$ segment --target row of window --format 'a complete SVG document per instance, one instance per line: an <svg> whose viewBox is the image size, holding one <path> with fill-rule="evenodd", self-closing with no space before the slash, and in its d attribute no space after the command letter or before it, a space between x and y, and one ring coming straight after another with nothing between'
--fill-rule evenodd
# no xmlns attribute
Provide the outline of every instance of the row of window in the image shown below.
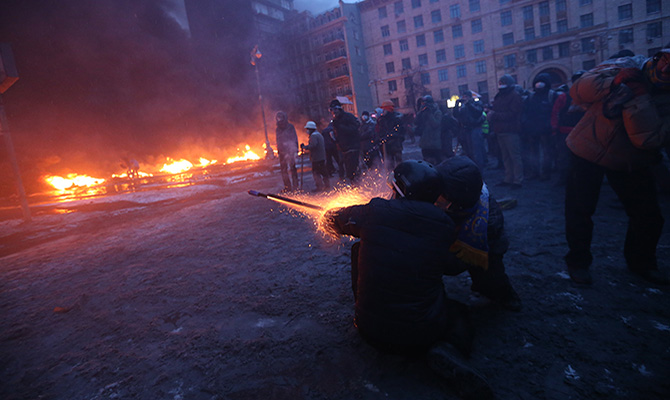
<svg viewBox="0 0 670 400"><path fill-rule="evenodd" d="M435 51L435 62L439 64L447 62L446 49L439 49ZM454 58L457 59L465 58L465 50L464 45L456 45L454 48ZM483 40L474 42L473 46L475 54L480 54L484 52L484 45ZM427 52L422 54L418 55L418 66L425 66L429 65ZM403 70L412 68L410 58L402 58L401 64ZM386 69L387 73L394 73L396 70L395 63L392 61L386 63ZM480 72L486 72L484 65L484 70Z"/></svg>
<svg viewBox="0 0 670 400"><path fill-rule="evenodd" d="M437 81L440 82L445 82L449 80L449 68L444 68L433 72L429 71L421 72L419 74L419 78L422 85L427 85L431 84L433 73L436 73ZM456 78L466 78L468 75L468 69L466 64L456 66ZM486 73L486 61L479 61L474 64L474 70L476 74L482 74ZM398 90L398 81L394 79L387 81L387 84L389 92L394 92ZM409 89L413 84L413 76L408 76L403 78L403 81L405 89Z"/></svg>
<svg viewBox="0 0 670 400"><path fill-rule="evenodd" d="M454 4L449 6L449 9L451 18L460 18L461 16L460 4ZM480 0L468 0L468 6L470 12L477 12L481 10ZM396 1L393 6L393 11L396 16L400 15L404 13L404 3L401 1ZM388 18L387 6L383 6L378 8L378 15L380 19ZM411 5L412 9L416 9L422 6L421 0L411 0ZM439 2L439 0L426 0L430 3L435 3ZM441 15L439 16L440 20L441 20Z"/></svg>
<svg viewBox="0 0 670 400"><path fill-rule="evenodd" d="M479 54L484 52L484 39L481 39L473 41L473 49L475 54ZM433 32L433 40L434 44L439 44L444 42L444 35L442 30ZM427 43L425 34L420 34L415 37L416 45L417 48L425 47ZM465 48L463 44L454 45L456 59L465 56ZM398 45L400 52L409 51L409 39L402 39L398 41ZM388 43L383 45L383 52L385 56L392 55L393 53L393 43Z"/></svg>
<svg viewBox="0 0 670 400"><path fill-rule="evenodd" d="M482 19L477 19L472 21L471 22L471 33L474 34L482 32ZM452 25L452 34L453 38L458 38L463 36L463 28L461 24ZM396 30L398 34L402 34L407 32L405 20L401 20L396 22ZM389 25L385 25L380 27L382 37L389 37L391 33ZM441 41L445 40L444 39L444 33L442 29L434 31L434 35ZM415 27L418 27L415 23Z"/></svg>

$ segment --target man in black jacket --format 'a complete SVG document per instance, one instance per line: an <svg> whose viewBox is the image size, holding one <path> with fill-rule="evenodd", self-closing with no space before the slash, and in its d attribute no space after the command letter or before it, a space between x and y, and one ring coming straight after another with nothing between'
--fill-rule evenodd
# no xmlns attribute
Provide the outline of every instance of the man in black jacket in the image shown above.
<svg viewBox="0 0 670 400"><path fill-rule="evenodd" d="M328 211L322 223L337 234L357 237L361 240L352 246L352 285L355 301L355 324L363 338L378 349L394 353L408 354L427 353L429 365L460 392L473 398L489 399L491 391L483 378L451 353L450 342L466 355L470 350L472 332L464 328L462 304L447 299L442 280L443 273L453 274L444 263L450 257L449 250L455 239L455 226L450 217L432 203L440 196L441 180L436 170L427 162L411 160L400 163L394 170L391 181L394 191L394 199L373 198L368 204L352 206Z"/></svg>
<svg viewBox="0 0 670 400"><path fill-rule="evenodd" d="M346 177L350 183L354 183L358 177L358 170L360 151L360 147L359 122L353 114L344 111L339 100L333 100L330 104L330 109L332 113L333 117L332 121L334 134L338 148L341 152Z"/></svg>

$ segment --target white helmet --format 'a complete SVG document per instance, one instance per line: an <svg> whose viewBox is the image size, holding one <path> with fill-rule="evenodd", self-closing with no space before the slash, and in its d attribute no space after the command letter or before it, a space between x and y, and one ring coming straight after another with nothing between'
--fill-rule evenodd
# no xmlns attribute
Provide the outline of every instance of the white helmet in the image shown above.
<svg viewBox="0 0 670 400"><path fill-rule="evenodd" d="M312 129L316 130L317 128L316 123L312 121L308 121L305 126L304 128L307 129Z"/></svg>

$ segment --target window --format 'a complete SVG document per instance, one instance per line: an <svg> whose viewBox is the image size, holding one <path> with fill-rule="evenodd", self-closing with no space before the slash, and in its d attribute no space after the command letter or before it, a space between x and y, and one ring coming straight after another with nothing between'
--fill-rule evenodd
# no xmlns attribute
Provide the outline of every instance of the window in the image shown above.
<svg viewBox="0 0 670 400"><path fill-rule="evenodd" d="M547 46L542 48L542 53L543 59L544 61L553 59L553 47L551 46Z"/></svg>
<svg viewBox="0 0 670 400"><path fill-rule="evenodd" d="M392 53L392 45L390 44L386 44L384 45L383 46L383 51L385 56L387 55L391 55Z"/></svg>
<svg viewBox="0 0 670 400"><path fill-rule="evenodd" d="M394 11L396 15L400 15L400 14L404 13L404 6L402 1L398 1L394 3Z"/></svg>
<svg viewBox="0 0 670 400"><path fill-rule="evenodd" d="M581 46L582 52L590 52L595 50L595 45L594 47L595 40L592 38L583 38L585 39L581 39Z"/></svg>
<svg viewBox="0 0 670 400"><path fill-rule="evenodd" d="M425 34L421 34L416 36L416 43L417 47L422 47L426 46L426 41Z"/></svg>
<svg viewBox="0 0 670 400"><path fill-rule="evenodd" d="M476 33L482 32L482 21L481 19L478 19L471 21L471 29L473 34Z"/></svg>
<svg viewBox="0 0 670 400"><path fill-rule="evenodd" d="M448 70L446 69L442 69L438 70L438 80L441 82L447 81L448 79Z"/></svg>
<svg viewBox="0 0 670 400"><path fill-rule="evenodd" d="M464 45L460 44L462 45L458 45L454 46L454 50L455 58L457 59L465 57L465 54Z"/></svg>
<svg viewBox="0 0 670 400"><path fill-rule="evenodd" d="M458 24L452 26L452 34L453 38L458 38L463 36L462 25Z"/></svg>
<svg viewBox="0 0 670 400"><path fill-rule="evenodd" d="M399 41L399 47L401 52L407 51L409 50L408 41L407 39L403 39Z"/></svg>
<svg viewBox="0 0 670 400"><path fill-rule="evenodd" d="M450 14L451 18L459 18L461 17L460 6L459 4L455 4L450 6Z"/></svg>
<svg viewBox="0 0 670 400"><path fill-rule="evenodd" d="M619 41L619 45L630 44L628 43L633 43L633 30L634 29L631 28L627 29L623 29L619 31L618 39Z"/></svg>
<svg viewBox="0 0 670 400"><path fill-rule="evenodd" d="M427 72L423 72L425 73L421 73L421 83L424 85L429 85L430 83L430 74Z"/></svg>
<svg viewBox="0 0 670 400"><path fill-rule="evenodd" d="M442 30L441 29L433 32L434 38L434 42L435 44L444 42L444 34Z"/></svg>
<svg viewBox="0 0 670 400"><path fill-rule="evenodd" d="M658 13L661 11L661 0L646 0L646 6L647 14Z"/></svg>
<svg viewBox="0 0 670 400"><path fill-rule="evenodd" d="M402 20L397 22L397 32L400 33L405 33L406 31L406 25L405 20Z"/></svg>
<svg viewBox="0 0 670 400"><path fill-rule="evenodd" d="M399 98L395 97L390 99L393 104L394 104L394 108L399 108Z"/></svg>
<svg viewBox="0 0 670 400"><path fill-rule="evenodd" d="M523 6L523 17L524 21L527 21L531 20L531 22L534 18L533 9L533 5Z"/></svg>
<svg viewBox="0 0 670 400"><path fill-rule="evenodd" d="M509 33L507 33L503 34L502 38L503 40L503 44L504 46L514 44L514 40L513 33L511 32Z"/></svg>
<svg viewBox="0 0 670 400"><path fill-rule="evenodd" d="M386 64L386 72L389 73L395 73L394 62L389 62L387 63Z"/></svg>
<svg viewBox="0 0 670 400"><path fill-rule="evenodd" d="M414 27L417 28L423 27L423 20L422 15L420 15L414 17Z"/></svg>
<svg viewBox="0 0 670 400"><path fill-rule="evenodd" d="M532 40L535 38L535 34L534 27L529 27L524 29L524 39L527 41Z"/></svg>
<svg viewBox="0 0 670 400"><path fill-rule="evenodd" d="M592 0L579 0L579 5L582 6L588 5L592 3Z"/></svg>
<svg viewBox="0 0 670 400"><path fill-rule="evenodd" d="M563 42L558 44L558 47L559 57L568 57L570 54L570 43L568 42Z"/></svg>
<svg viewBox="0 0 670 400"><path fill-rule="evenodd" d="M537 61L537 51L536 49L526 50L526 61L529 63L536 63Z"/></svg>
<svg viewBox="0 0 670 400"><path fill-rule="evenodd" d="M543 1L539 3L539 14L541 17L544 16L549 16L550 14L550 12L549 1Z"/></svg>
<svg viewBox="0 0 670 400"><path fill-rule="evenodd" d="M475 54L479 54L484 53L484 40L477 40L473 42L473 46L474 52Z"/></svg>
<svg viewBox="0 0 670 400"><path fill-rule="evenodd" d="M556 13L568 11L567 10L566 0L556 0L555 7L556 5Z"/></svg>
<svg viewBox="0 0 670 400"><path fill-rule="evenodd" d="M512 0L499 0L500 5L501 4L505 4L510 2Z"/></svg>
<svg viewBox="0 0 670 400"><path fill-rule="evenodd" d="M397 84L396 80L392 80L388 81L388 88L389 92L392 92L397 91Z"/></svg>
<svg viewBox="0 0 670 400"><path fill-rule="evenodd" d="M432 4L432 3L436 3L440 1L438 0L432 0L428 1Z"/></svg>
<svg viewBox="0 0 670 400"><path fill-rule="evenodd" d="M484 81L478 81L477 83L478 93L483 96L482 97L486 98L489 91L488 88L488 83L485 79Z"/></svg>
<svg viewBox="0 0 670 400"><path fill-rule="evenodd" d="M567 19L562 19L557 21L557 31L558 33L562 33L567 32L568 28L568 23Z"/></svg>
<svg viewBox="0 0 670 400"><path fill-rule="evenodd" d="M596 65L596 64L595 60L587 60L582 62L582 69L587 71L594 68Z"/></svg>
<svg viewBox="0 0 670 400"><path fill-rule="evenodd" d="M585 14L580 16L580 24L581 28L590 27L594 25L593 13L588 13L590 14Z"/></svg>
<svg viewBox="0 0 670 400"><path fill-rule="evenodd" d="M548 23L544 24L541 24L540 29L541 27L541 36L544 37L551 35L551 25Z"/></svg>
<svg viewBox="0 0 670 400"><path fill-rule="evenodd" d="M410 58L403 58L401 62L402 62L402 66L403 70L407 69L411 69L411 62Z"/></svg>
<svg viewBox="0 0 670 400"><path fill-rule="evenodd" d="M388 25L385 25L381 27L381 33L382 37L386 37L390 36L390 30Z"/></svg>
<svg viewBox="0 0 670 400"><path fill-rule="evenodd" d="M404 80L404 85L405 89L410 89L413 85L413 81L412 77L405 77Z"/></svg>
<svg viewBox="0 0 670 400"><path fill-rule="evenodd" d="M618 7L618 18L620 21L623 20L631 19L632 17L632 4L627 4Z"/></svg>
<svg viewBox="0 0 670 400"><path fill-rule="evenodd" d="M505 11L501 12L500 16L501 18L501 26L508 26L512 24L512 14L511 10L507 10L509 11Z"/></svg>
<svg viewBox="0 0 670 400"><path fill-rule="evenodd" d="M478 0L469 0L469 8L470 12L475 12L480 11L480 1Z"/></svg>
<svg viewBox="0 0 670 400"><path fill-rule="evenodd" d="M436 51L436 61L437 63L446 62L446 51L445 49L441 49Z"/></svg>
<svg viewBox="0 0 670 400"><path fill-rule="evenodd" d="M439 9L431 12L431 19L432 23L440 23L442 20L441 16L441 12Z"/></svg>
<svg viewBox="0 0 670 400"><path fill-rule="evenodd" d="M647 38L658 38L662 37L662 23L663 22L660 21L656 22L647 24L647 32L646 34Z"/></svg>
<svg viewBox="0 0 670 400"><path fill-rule="evenodd" d="M458 66L457 67L457 78L462 78L467 76L467 72L466 65L460 65Z"/></svg>
<svg viewBox="0 0 670 400"><path fill-rule="evenodd" d="M413 10L414 9L421 7L421 0L412 0L411 2Z"/></svg>
<svg viewBox="0 0 670 400"><path fill-rule="evenodd" d="M440 91L440 98L444 100L449 99L451 98L450 89L448 88L441 88Z"/></svg>
<svg viewBox="0 0 670 400"><path fill-rule="evenodd" d="M487 73L486 72L486 61L484 60L480 60L482 61L477 61L475 64L475 69L477 74Z"/></svg>
<svg viewBox="0 0 670 400"><path fill-rule="evenodd" d="M508 54L510 55L505 55L503 60L504 62L504 67L507 68L511 68L516 66L516 54Z"/></svg>
<svg viewBox="0 0 670 400"><path fill-rule="evenodd" d="M379 19L382 19L387 17L387 10L385 6L381 7L379 7L378 10Z"/></svg>
<svg viewBox="0 0 670 400"><path fill-rule="evenodd" d="M464 93L469 91L469 87L468 84L463 84L458 86L459 92L460 95L464 94Z"/></svg>
<svg viewBox="0 0 670 400"><path fill-rule="evenodd" d="M426 53L418 55L418 59L419 63L420 66L424 66L428 65L428 57Z"/></svg>

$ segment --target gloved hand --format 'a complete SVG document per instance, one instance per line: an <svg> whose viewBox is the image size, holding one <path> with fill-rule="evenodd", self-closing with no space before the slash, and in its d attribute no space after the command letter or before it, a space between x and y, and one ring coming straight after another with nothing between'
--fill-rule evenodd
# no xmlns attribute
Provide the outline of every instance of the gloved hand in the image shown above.
<svg viewBox="0 0 670 400"><path fill-rule="evenodd" d="M647 93L647 84L646 79L643 73L640 69L636 68L622 68L619 72L615 77L612 83L613 85L618 86L624 84L630 88L634 96L636 97L641 95Z"/></svg>

